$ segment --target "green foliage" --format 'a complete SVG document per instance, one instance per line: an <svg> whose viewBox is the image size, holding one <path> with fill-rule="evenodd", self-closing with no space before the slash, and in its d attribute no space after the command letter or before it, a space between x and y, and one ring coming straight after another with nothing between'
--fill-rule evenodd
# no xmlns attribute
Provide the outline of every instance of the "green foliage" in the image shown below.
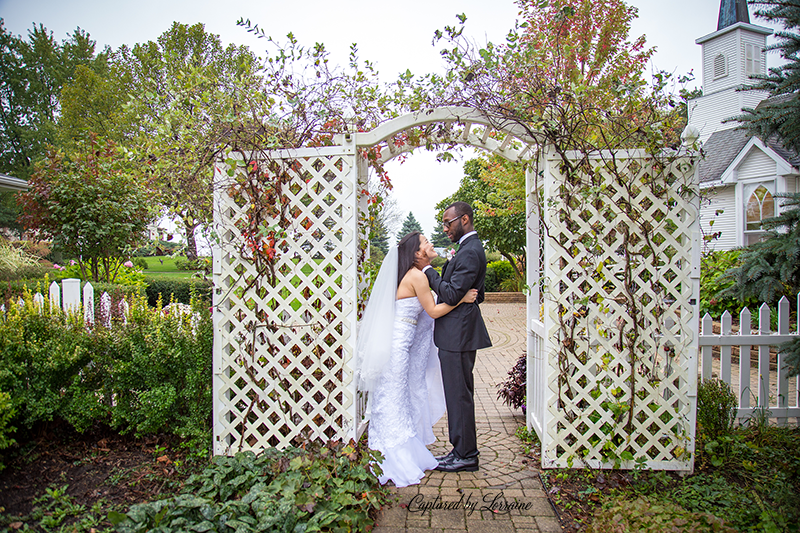
<svg viewBox="0 0 800 533"><path fill-rule="evenodd" d="M146 270L148 269L148 265L147 260L142 257L135 256L131 258L131 261L135 267L141 270Z"/></svg>
<svg viewBox="0 0 800 533"><path fill-rule="evenodd" d="M414 216L412 212L409 212L408 216L404 221L397 238L398 242L403 236L415 231L423 233L423 230L421 226Z"/></svg>
<svg viewBox="0 0 800 533"><path fill-rule="evenodd" d="M734 318L738 318L738 313L745 307L749 307L753 312L758 304L757 300L751 298L743 301L727 292L734 284L734 279L726 274L727 270L740 266L741 249L725 251L716 251L706 254L701 261L700 296L700 306L701 316L707 313L718 319L725 310L729 311Z"/></svg>
<svg viewBox="0 0 800 533"><path fill-rule="evenodd" d="M800 36L800 7L795 1L775 0L757 0L748 3L762 8L756 11L756 15L776 24L783 25L783 30L774 32L777 42L766 47L765 51L778 50L785 61L780 66L769 68L769 74L753 76L759 81L742 90L767 91L770 98L755 108L743 108L744 115L737 117L753 135L766 139L776 134L787 146L796 152L800 151L800 100L796 97L800 89Z"/></svg>
<svg viewBox="0 0 800 533"><path fill-rule="evenodd" d="M0 228L5 228L12 231L17 234L17 238L22 238L24 229L18 222L21 211L16 201L15 192L9 191L0 191Z"/></svg>
<svg viewBox="0 0 800 533"><path fill-rule="evenodd" d="M132 302L127 324L121 322L114 313L111 329L103 327L85 328L81 314L66 316L58 310L51 309L47 301L42 310L35 309L28 292L25 306L14 305L0 320L0 390L10 393L16 413L14 421L29 429L39 422L62 419L79 431L84 431L95 424L105 424L126 433L170 432L186 438L203 439L207 437L211 407L211 352L213 333L208 309L194 301L195 315L164 314L160 309L152 310L139 298Z"/></svg>
<svg viewBox="0 0 800 533"><path fill-rule="evenodd" d="M0 391L0 450L6 449L17 442L8 435L15 433L16 428L10 424L16 412L13 406L9 393ZM0 462L0 470L2 470L3 466L2 462Z"/></svg>
<svg viewBox="0 0 800 533"><path fill-rule="evenodd" d="M213 165L221 156L226 143L242 146L232 135L251 126L251 117L269 117L271 96L259 90L263 80L257 76L258 60L246 46L229 45L224 48L219 36L206 32L203 24L186 25L176 22L154 41L118 49L114 64L127 80L129 98L126 111L136 118L138 133L129 145L142 159L150 162L148 171L154 178L154 198L169 214L179 219L186 244L186 255L191 261L197 258L195 232L200 226L211 222ZM265 133L263 129L254 135L263 144ZM262 144L252 150L264 148Z"/></svg>
<svg viewBox="0 0 800 533"><path fill-rule="evenodd" d="M114 143L92 139L71 153L50 153L46 162L38 166L29 183L29 191L20 195L24 208L24 222L26 227L35 229L39 234L53 238L53 244L69 256L76 257L82 274L80 278L113 282L127 249L139 242L151 217L149 210L151 202L142 177L133 172L135 166Z"/></svg>
<svg viewBox="0 0 800 533"><path fill-rule="evenodd" d="M608 505L615 505L619 500L643 495L652 503L677 505L688 512L710 514L723 519L727 525L739 531L796 531L800 520L800 430L796 427L774 427L765 425L737 428L714 439L706 439L702 447L698 447L695 465L696 473L666 484L658 483L643 483L635 486L624 494L612 494L607 500Z"/></svg>
<svg viewBox="0 0 800 533"><path fill-rule="evenodd" d="M211 264L211 257L199 257L193 261L183 257L177 257L175 260L175 265L178 270L187 271L205 270L210 272Z"/></svg>
<svg viewBox="0 0 800 533"><path fill-rule="evenodd" d="M144 289L145 285L145 280L143 272L139 268L126 266L124 262L118 258L109 261L110 270L116 273L113 280L113 285L132 287L139 289ZM72 278L81 279L84 281L91 281L87 275L89 273L83 271L77 262L71 261L69 265L64 266L60 274L61 279ZM92 285L97 290L101 282L93 282Z"/></svg>
<svg viewBox="0 0 800 533"><path fill-rule="evenodd" d="M738 401L736 395L728 384L718 379L708 379L698 383L696 420L698 425L698 431L707 439L713 439L730 434L735 420Z"/></svg>
<svg viewBox="0 0 800 533"><path fill-rule="evenodd" d="M301 448L288 448L282 451L270 447L258 456L250 452L241 452L232 457L217 456L209 467L188 479L182 493L173 498L133 506L126 514L111 513L109 519L120 533L135 533L155 530L165 532L202 531L230 532L245 531L279 532L304 531L366 531L374 525L370 514L387 502L389 491L379 484L374 469L381 455L365 448L359 448L352 441L348 444L341 443L322 445L315 442Z"/></svg>
<svg viewBox="0 0 800 533"><path fill-rule="evenodd" d="M178 243L161 240L157 241L148 241L147 243L143 244L135 249L132 254L135 257L144 257L159 256L172 253L182 246Z"/></svg>
<svg viewBox="0 0 800 533"><path fill-rule="evenodd" d="M513 276L522 277L516 271L525 262L526 230L524 204L524 171L514 166L512 173L515 177L522 176L522 188L510 186L504 187L494 179L492 172L497 173L499 168L505 169L499 158L488 159L474 159L466 161L464 165L464 175L456 192L436 205L440 218L447 206L456 201L464 201L473 207L475 228L482 240L486 241L488 251L496 251L505 257ZM487 287L487 291L495 292L500 291L502 282L509 277L503 273L489 281L490 275L487 271L487 284L491 283L492 289Z"/></svg>
<svg viewBox="0 0 800 533"><path fill-rule="evenodd" d="M505 281L515 278L514 270L509 261L502 260L488 263L485 281L486 292L499 292L503 290L502 286Z"/></svg>
<svg viewBox="0 0 800 533"><path fill-rule="evenodd" d="M34 25L28 32L27 39L13 35L0 24L0 61L4 67L0 71L0 107L4 110L0 115L0 131L5 132L0 137L0 172L22 179L29 179L33 169L33 164L44 157L48 146L57 144L56 123L60 107L59 103L62 87L71 81L77 66L82 65L95 72L102 73L107 69L108 49L95 55L95 42L90 39L87 32L77 29L66 39L59 43L43 25Z"/></svg>
<svg viewBox="0 0 800 533"><path fill-rule="evenodd" d="M722 520L712 515L705 513L690 512L675 504L668 501L644 498L638 498L634 500L624 500L617 502L598 512L587 529L587 533L612 533L645 532L660 533L666 531L697 532L714 532L735 533L737 530L730 527Z"/></svg>
<svg viewBox="0 0 800 533"><path fill-rule="evenodd" d="M212 282L195 279L151 279L148 283L146 290L147 301L150 306L155 307L160 299L164 302L173 301L186 304L190 303L192 290L194 286L199 299L210 304L211 298Z"/></svg>

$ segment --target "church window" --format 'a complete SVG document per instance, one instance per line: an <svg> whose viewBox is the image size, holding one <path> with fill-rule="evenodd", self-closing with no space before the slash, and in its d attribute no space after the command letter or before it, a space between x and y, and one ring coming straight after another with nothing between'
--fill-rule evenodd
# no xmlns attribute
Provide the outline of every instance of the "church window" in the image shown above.
<svg viewBox="0 0 800 533"><path fill-rule="evenodd" d="M745 56L746 70L746 74L748 76L762 73L762 50L760 46L753 44L746 44Z"/></svg>
<svg viewBox="0 0 800 533"><path fill-rule="evenodd" d="M763 186L758 186L753 192L747 202L746 207L746 231L757 231L761 230L761 223L763 219L770 218L775 216L774 196Z"/></svg>

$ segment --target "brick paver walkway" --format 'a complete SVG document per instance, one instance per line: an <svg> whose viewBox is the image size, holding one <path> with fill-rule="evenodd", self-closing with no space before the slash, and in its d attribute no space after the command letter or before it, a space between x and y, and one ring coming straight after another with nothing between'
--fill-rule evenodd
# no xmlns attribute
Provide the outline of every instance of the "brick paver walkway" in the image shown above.
<svg viewBox="0 0 800 533"><path fill-rule="evenodd" d="M382 509L374 533L390 533L436 531L444 533L463 531L474 533L552 532L562 531L544 491L536 469L525 464L519 439L514 435L517 428L525 423L521 411L512 409L497 399L497 384L505 379L508 372L525 349L525 305L512 303L484 304L480 306L493 343L493 348L479 351L474 372L478 445L481 454L479 471L472 473L444 473L430 470L419 485L396 489L397 501ZM430 448L434 455L446 454L451 448L447 439L447 422L445 417L433 428L438 440Z"/></svg>

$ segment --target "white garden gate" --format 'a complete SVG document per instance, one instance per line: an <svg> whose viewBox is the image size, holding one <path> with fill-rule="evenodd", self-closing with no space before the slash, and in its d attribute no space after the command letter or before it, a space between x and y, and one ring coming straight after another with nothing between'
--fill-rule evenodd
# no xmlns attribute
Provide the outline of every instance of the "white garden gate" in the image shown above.
<svg viewBox="0 0 800 533"><path fill-rule="evenodd" d="M583 356L562 369L558 345L560 316L594 294L609 294L604 283L578 281L568 267L577 260L556 250L573 237L560 228L565 212L548 204L548 195L561 179L556 161L520 130L469 108L443 108L410 114L388 122L370 132L335 136L333 146L269 152L265 155L233 154L215 170L214 227L218 242L214 249L214 454L285 446L302 440L356 438L361 434L364 399L356 394L352 367L359 311L367 281L361 267L368 243L362 230L366 212L367 157L380 163L424 145L471 145L516 161L532 161L527 177L529 196L528 232L529 403L529 421L543 441L545 467L572 463L577 458L609 466L608 444L595 442L609 429L607 394L623 404L627 393L608 392L626 384L625 377L603 369L601 359L611 357L619 368L625 366L625 356L613 353L613 340L589 339L591 327L579 330ZM668 167L684 188L666 199L648 200L645 191L634 199L620 193L616 200L642 202L644 216L658 218L656 253L667 253L669 259L652 268L634 267L647 312L659 315L649 322L635 316L642 338L633 368L646 359L662 381L644 386L653 375L635 381L634 395L647 397L634 403L636 430L625 447L613 436L618 455L629 448L653 467L691 469L697 346L697 317L691 299L696 297L696 286L691 281L696 223L696 206L685 192L693 187L693 169L685 162ZM648 160L644 154L620 154L632 181L638 183L664 169L647 171ZM625 309L589 313L596 324L626 319ZM571 401L597 414L584 416L567 407L562 385L573 379ZM598 257L611 272L615 265L613 242ZM534 195L544 186L545 208L540 218ZM600 396L586 383L591 379L604 383ZM605 222L620 227L619 213ZM599 171L607 158L599 157L594 164ZM659 351L666 347L675 351L667 358ZM640 405L652 410L643 417ZM268 245L275 257L263 252Z"/></svg>

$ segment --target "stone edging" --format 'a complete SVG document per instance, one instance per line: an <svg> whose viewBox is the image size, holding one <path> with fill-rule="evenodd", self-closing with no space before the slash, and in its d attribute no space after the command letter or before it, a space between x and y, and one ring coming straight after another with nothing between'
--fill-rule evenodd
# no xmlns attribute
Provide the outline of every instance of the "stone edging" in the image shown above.
<svg viewBox="0 0 800 533"><path fill-rule="evenodd" d="M520 292L486 292L484 303L526 303L526 297L524 293Z"/></svg>

